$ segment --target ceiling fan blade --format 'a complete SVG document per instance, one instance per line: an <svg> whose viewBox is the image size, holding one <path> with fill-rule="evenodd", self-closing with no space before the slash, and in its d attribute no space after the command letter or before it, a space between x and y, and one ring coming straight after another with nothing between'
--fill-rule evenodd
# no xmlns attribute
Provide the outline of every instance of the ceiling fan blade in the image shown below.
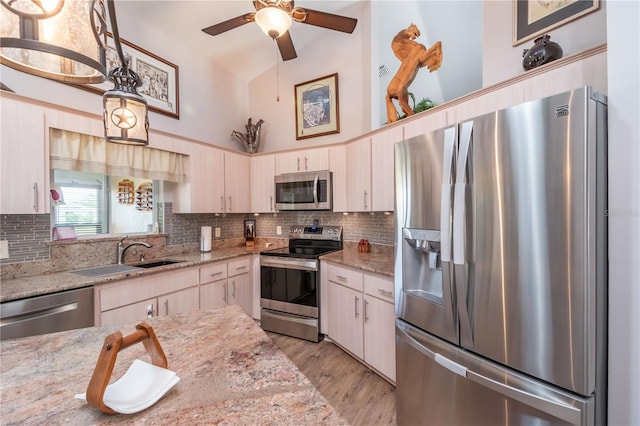
<svg viewBox="0 0 640 426"><path fill-rule="evenodd" d="M309 9L303 9L307 16L301 20L301 22L312 25L338 31L349 33L353 32L357 23L357 19ZM293 17L297 17L295 11Z"/></svg>
<svg viewBox="0 0 640 426"><path fill-rule="evenodd" d="M235 28L239 27L243 25L255 21L255 13L248 13L241 16L236 17L231 19L211 26L206 28L202 29L202 31L210 35L214 36Z"/></svg>
<svg viewBox="0 0 640 426"><path fill-rule="evenodd" d="M277 43L283 61L291 60L297 57L297 56L289 30L279 37L275 39Z"/></svg>

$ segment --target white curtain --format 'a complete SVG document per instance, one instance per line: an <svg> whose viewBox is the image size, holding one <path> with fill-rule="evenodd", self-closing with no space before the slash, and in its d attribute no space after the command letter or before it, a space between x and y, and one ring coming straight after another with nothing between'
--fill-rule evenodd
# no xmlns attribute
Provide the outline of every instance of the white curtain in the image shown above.
<svg viewBox="0 0 640 426"><path fill-rule="evenodd" d="M50 128L50 154L51 168L99 173L115 176L128 176L175 182L189 182L188 169L188 156L181 154L146 147L113 143L108 143L104 138L52 128Z"/></svg>

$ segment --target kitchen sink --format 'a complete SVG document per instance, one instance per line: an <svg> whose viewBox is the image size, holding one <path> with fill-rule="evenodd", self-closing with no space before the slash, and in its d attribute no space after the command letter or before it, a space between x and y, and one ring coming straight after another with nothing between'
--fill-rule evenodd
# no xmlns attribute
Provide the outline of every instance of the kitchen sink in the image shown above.
<svg viewBox="0 0 640 426"><path fill-rule="evenodd" d="M151 268L169 265L185 262L181 260L160 260L156 261L134 265L138 268Z"/></svg>
<svg viewBox="0 0 640 426"><path fill-rule="evenodd" d="M141 269L138 267L128 265L116 264L112 264L110 265L83 269L73 270L71 272L85 276L92 277L98 277L102 276L135 271Z"/></svg>

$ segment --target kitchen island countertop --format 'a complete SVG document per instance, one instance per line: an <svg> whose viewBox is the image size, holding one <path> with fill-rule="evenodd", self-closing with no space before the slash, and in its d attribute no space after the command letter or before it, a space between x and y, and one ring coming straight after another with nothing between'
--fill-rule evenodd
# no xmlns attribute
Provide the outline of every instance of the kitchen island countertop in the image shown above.
<svg viewBox="0 0 640 426"><path fill-rule="evenodd" d="M234 305L219 309L149 319L168 360L168 368L177 373L181 380L153 406L136 414L107 415L73 396L86 390L105 337L115 331L121 331L125 336L135 331L135 323L122 327L94 327L0 342L0 369L2 401L0 415L3 424L99 424L127 423L146 424L346 424L344 420L287 357L240 307ZM121 351L118 356L112 380L118 379L136 358L150 362L141 343Z"/></svg>

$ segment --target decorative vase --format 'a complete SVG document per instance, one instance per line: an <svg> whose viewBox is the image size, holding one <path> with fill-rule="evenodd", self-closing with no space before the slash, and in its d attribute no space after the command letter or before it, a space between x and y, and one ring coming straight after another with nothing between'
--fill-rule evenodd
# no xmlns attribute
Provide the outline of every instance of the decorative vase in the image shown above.
<svg viewBox="0 0 640 426"><path fill-rule="evenodd" d="M560 58L563 56L563 50L558 43L550 41L550 36L546 34L535 39L534 44L530 49L526 49L522 52L524 58L522 64L525 71L527 71L536 67Z"/></svg>

